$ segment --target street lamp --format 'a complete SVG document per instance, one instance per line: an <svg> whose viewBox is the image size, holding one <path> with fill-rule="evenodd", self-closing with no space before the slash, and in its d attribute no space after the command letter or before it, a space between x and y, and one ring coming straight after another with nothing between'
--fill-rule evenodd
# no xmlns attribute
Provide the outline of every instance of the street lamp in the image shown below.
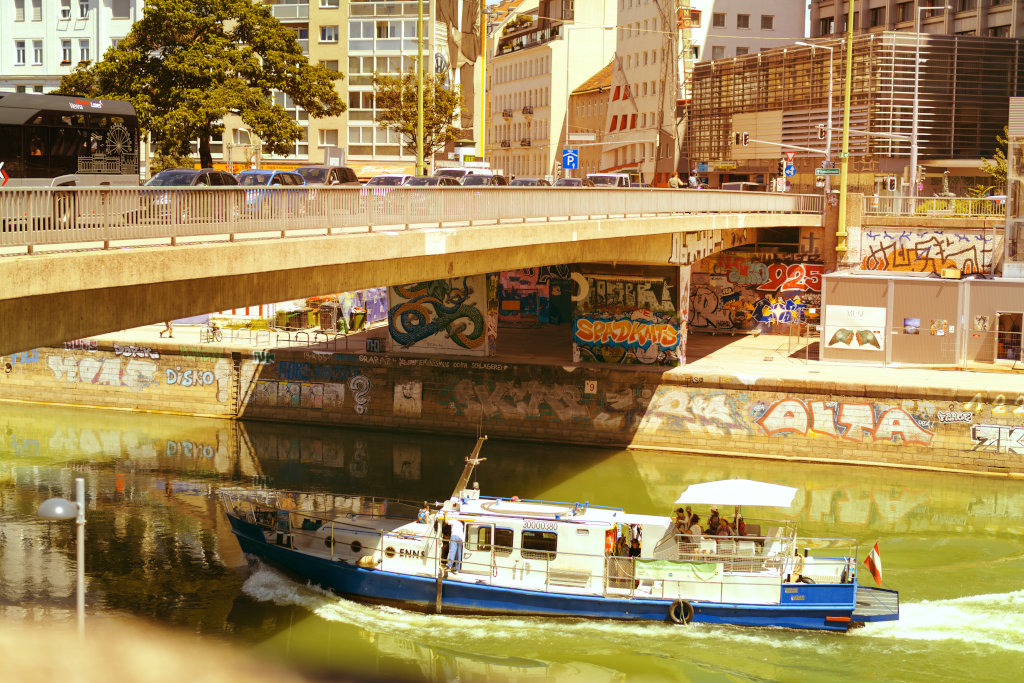
<svg viewBox="0 0 1024 683"><path fill-rule="evenodd" d="M813 50L818 47L829 50L829 73L827 123L826 128L826 144L825 157L827 162L831 161L832 122L833 118L833 58L834 46L817 45L799 41L796 41L797 45L812 47L812 60L814 55ZM831 176L825 176L826 193L830 192L830 180Z"/></svg>
<svg viewBox="0 0 1024 683"><path fill-rule="evenodd" d="M77 611L78 631L79 639L84 638L85 612L84 566L85 560L84 549L85 529L85 507L84 478L76 478L76 502L74 503L62 498L52 498L45 501L38 507L36 514L41 517L54 520L67 519L75 519L77 528Z"/></svg>
<svg viewBox="0 0 1024 683"><path fill-rule="evenodd" d="M570 57L569 42L571 31L579 29L592 29L613 30L618 27L615 25L569 25L563 24L565 31L566 63L566 81L565 85L566 93L565 122L565 147L568 148L570 143L569 138L569 117L571 89L569 83L569 71ZM566 177L571 177L571 169L563 169L567 173Z"/></svg>
<svg viewBox="0 0 1024 683"><path fill-rule="evenodd" d="M915 13L915 39L914 78L914 90L912 120L911 147L910 170L911 187L910 196L916 198L918 190L918 129L919 72L920 60L919 54L920 48L920 22L921 12L927 10L951 9L951 5L935 5L931 6L917 7Z"/></svg>

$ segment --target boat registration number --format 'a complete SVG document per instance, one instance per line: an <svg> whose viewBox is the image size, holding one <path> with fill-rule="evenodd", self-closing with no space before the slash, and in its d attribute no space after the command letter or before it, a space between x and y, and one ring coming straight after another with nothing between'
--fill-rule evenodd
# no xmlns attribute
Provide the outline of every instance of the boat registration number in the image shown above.
<svg viewBox="0 0 1024 683"><path fill-rule="evenodd" d="M535 520L528 519L524 520L523 527L524 529L553 531L557 530L557 525L555 521Z"/></svg>

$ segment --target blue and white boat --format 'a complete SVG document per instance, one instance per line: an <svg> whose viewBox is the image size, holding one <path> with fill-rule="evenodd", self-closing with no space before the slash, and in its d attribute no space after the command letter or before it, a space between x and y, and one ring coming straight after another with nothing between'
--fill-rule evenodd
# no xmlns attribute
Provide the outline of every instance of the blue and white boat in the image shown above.
<svg viewBox="0 0 1024 683"><path fill-rule="evenodd" d="M680 534L669 517L634 514L597 505L484 497L470 481L485 437L480 437L450 498L424 509L416 502L351 495L231 488L220 490L221 501L243 552L262 558L322 587L352 599L436 613L511 615L730 624L844 631L867 622L898 620L898 592L858 584L857 541L849 539L802 538L789 523L747 522L745 536L692 537ZM710 495L721 505L739 502L726 499L738 491L748 505L759 504L755 491L776 485L734 480L690 486L679 501L701 503ZM465 525L466 537L462 567L457 573L446 568L448 522L457 518ZM639 538L639 556L631 557L622 551L624 536Z"/></svg>

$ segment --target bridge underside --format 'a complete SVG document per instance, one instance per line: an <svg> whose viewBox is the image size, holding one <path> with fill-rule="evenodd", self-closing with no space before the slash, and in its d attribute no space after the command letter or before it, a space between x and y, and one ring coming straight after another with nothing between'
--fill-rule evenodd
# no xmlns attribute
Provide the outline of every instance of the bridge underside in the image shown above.
<svg viewBox="0 0 1024 683"><path fill-rule="evenodd" d="M681 265L752 239L758 229L820 224L820 215L741 215L649 217L484 226L196 244L29 256L0 259L0 281L13 284L7 291L22 293L21 297L0 299L0 355L109 332L214 311L352 290L544 265L584 262Z"/></svg>

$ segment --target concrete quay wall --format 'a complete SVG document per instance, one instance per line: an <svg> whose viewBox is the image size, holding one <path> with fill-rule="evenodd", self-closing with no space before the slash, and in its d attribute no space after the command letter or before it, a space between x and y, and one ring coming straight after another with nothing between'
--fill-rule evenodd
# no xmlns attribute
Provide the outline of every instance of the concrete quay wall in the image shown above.
<svg viewBox="0 0 1024 683"><path fill-rule="evenodd" d="M69 348L42 348L2 358L0 399L143 411L470 435L480 432L496 437L577 444L932 469L1024 476L1024 386L1020 395L942 386L920 387L785 379L680 368L665 372L631 369L518 364L488 360L417 358L295 350L259 351L161 343L148 346L121 345L103 341L82 341Z"/></svg>

